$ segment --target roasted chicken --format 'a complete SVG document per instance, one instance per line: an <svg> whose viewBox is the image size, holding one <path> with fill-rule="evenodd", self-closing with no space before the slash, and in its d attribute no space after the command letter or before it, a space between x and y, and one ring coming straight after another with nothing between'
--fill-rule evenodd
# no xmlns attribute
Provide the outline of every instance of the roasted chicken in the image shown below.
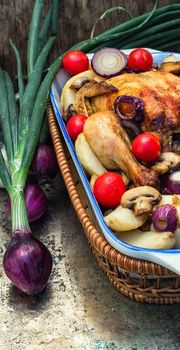
<svg viewBox="0 0 180 350"><path fill-rule="evenodd" d="M131 145L129 140L120 124L119 119L113 111L96 112L88 118L85 124L83 132L89 144L96 155L103 165L108 169L115 169L119 168L125 172L134 183L138 186L148 185L151 186L158 187L159 182L158 180L158 176L156 172L143 166L136 160L132 154L130 149Z"/></svg>
<svg viewBox="0 0 180 350"><path fill-rule="evenodd" d="M106 83L114 87L118 90L108 94L101 92L101 84L100 82L98 91L90 88L90 82L87 87L86 84L79 90L76 96L75 108L77 112L82 112L83 108L87 110L90 109L84 106L91 104L91 112L102 111L113 110L114 106L114 102L117 96L126 95L131 95L140 98L144 103L145 120L143 124L143 129L145 130L158 132L161 138L163 151L172 151L172 131L180 126L180 78L168 72L158 71L150 71L138 74L128 73L117 76L107 80Z"/></svg>

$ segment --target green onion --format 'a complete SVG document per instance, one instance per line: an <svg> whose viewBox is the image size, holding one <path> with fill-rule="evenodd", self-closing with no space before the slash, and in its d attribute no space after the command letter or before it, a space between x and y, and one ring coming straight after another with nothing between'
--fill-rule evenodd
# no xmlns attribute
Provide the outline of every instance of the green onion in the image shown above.
<svg viewBox="0 0 180 350"><path fill-rule="evenodd" d="M20 105L22 105L22 101L24 93L24 84L23 79L22 66L21 59L19 51L16 47L12 42L10 39L10 43L13 49L16 56L17 64L18 77L18 81L19 95Z"/></svg>
<svg viewBox="0 0 180 350"><path fill-rule="evenodd" d="M29 33L28 39L27 58L27 63L28 77L33 70L35 62L37 58L38 46L38 41L40 24L40 20L42 15L42 11L44 6L44 1L42 0L38 0L40 1L35 1L35 3L32 16Z"/></svg>
<svg viewBox="0 0 180 350"><path fill-rule="evenodd" d="M24 86L23 79L21 58L18 50L15 45L11 43L16 56L18 75L18 83L19 91L17 100L17 95L14 90L12 82L8 74L4 70L0 69L0 121L8 163L7 166L0 149L0 176L3 183L9 194L11 200L12 224L12 236L10 244L5 254L3 264L7 275L17 287L26 292L33 293L41 291L46 285L52 266L52 259L50 254L46 247L40 242L32 237L31 231L29 225L24 196L24 190L29 169L35 149L37 145L47 99L52 79L59 66L61 59L51 66L43 81L43 77L46 61L55 39L55 36L50 36L41 51L38 53L38 40L44 1L36 0L33 12L28 42L27 62L28 78L26 86ZM35 282L32 289L32 279L29 280L29 287L27 288L27 274L25 275L22 268L24 255L26 258L26 268L32 277L37 275L37 289ZM25 255L23 249L27 242L31 242ZM22 249L22 253L21 258L15 248ZM34 249L41 253L38 257L33 254ZM57 29L51 18L53 32ZM39 259L34 264L34 268L32 268L32 259ZM53 5L57 10L57 1L54 0ZM10 262L12 257L14 261L13 267ZM17 271L21 278L17 278ZM54 19L56 22L57 16Z"/></svg>

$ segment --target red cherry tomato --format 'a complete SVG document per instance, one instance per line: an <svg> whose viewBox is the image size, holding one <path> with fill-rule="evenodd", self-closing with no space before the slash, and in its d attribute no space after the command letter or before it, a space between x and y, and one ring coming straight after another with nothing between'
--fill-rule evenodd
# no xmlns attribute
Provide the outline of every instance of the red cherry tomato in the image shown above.
<svg viewBox="0 0 180 350"><path fill-rule="evenodd" d="M147 162L151 162L157 160L157 159L160 155L161 151L161 148L160 143L156 136L155 136L151 133L146 132L138 135L133 141L132 146L132 150L136 158L142 161Z"/></svg>
<svg viewBox="0 0 180 350"><path fill-rule="evenodd" d="M84 71L88 70L89 66L89 61L87 56L84 52L80 51L79 51L74 50L70 51L66 54L65 55L62 62L64 69L68 72L73 75L75 75Z"/></svg>
<svg viewBox="0 0 180 350"><path fill-rule="evenodd" d="M106 172L98 177L95 182L94 184L93 191L95 197L98 202L105 207L109 208L113 208L118 206L120 203L121 198L126 189L125 185L120 175L116 173L110 172Z"/></svg>
<svg viewBox="0 0 180 350"><path fill-rule="evenodd" d="M153 58L150 52L145 49L139 48L134 50L130 53L130 54L128 58L128 67L133 70L147 71L151 69L153 62Z"/></svg>
<svg viewBox="0 0 180 350"><path fill-rule="evenodd" d="M78 136L83 130L84 125L86 120L87 120L87 116L86 116L82 114L78 114L73 116L68 120L67 125L67 130L70 137L74 142Z"/></svg>

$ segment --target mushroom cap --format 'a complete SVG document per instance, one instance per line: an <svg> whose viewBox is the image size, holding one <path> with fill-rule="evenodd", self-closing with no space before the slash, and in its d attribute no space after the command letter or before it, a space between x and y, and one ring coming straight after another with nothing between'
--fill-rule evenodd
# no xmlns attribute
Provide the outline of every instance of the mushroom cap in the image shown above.
<svg viewBox="0 0 180 350"><path fill-rule="evenodd" d="M161 195L158 190L152 187L148 186L138 186L140 187L136 187L129 190L124 193L121 199L121 204L122 206L127 208L131 208L135 211L135 215L139 215L143 213L151 212L153 207L153 205L157 204L160 200L161 199Z"/></svg>
<svg viewBox="0 0 180 350"><path fill-rule="evenodd" d="M152 169L156 171L161 174L163 174L171 170L172 169L180 167L180 155L173 152L165 152L161 154L158 160L154 166L152 166Z"/></svg>

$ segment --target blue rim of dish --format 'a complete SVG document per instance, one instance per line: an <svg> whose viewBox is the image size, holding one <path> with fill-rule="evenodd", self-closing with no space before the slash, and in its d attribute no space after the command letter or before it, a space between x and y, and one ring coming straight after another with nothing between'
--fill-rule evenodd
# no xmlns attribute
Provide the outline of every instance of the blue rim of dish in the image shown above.
<svg viewBox="0 0 180 350"><path fill-rule="evenodd" d="M96 217L100 227L104 229L111 238L112 240L130 250L142 252L149 252L165 254L176 254L180 253L180 249L169 249L165 250L157 249L153 249L137 247L124 242L117 237L114 232L110 230L105 221L103 215L99 206L92 192L89 182L76 154L74 146L67 132L65 124L60 112L53 93L52 89L51 87L50 93L50 97L58 123L62 133L67 146L79 175L83 185L86 193L92 206L94 210L94 213ZM172 52L159 52L150 52L154 55L160 55L165 56L169 54L179 54ZM61 90L60 86L58 83L58 89Z"/></svg>

